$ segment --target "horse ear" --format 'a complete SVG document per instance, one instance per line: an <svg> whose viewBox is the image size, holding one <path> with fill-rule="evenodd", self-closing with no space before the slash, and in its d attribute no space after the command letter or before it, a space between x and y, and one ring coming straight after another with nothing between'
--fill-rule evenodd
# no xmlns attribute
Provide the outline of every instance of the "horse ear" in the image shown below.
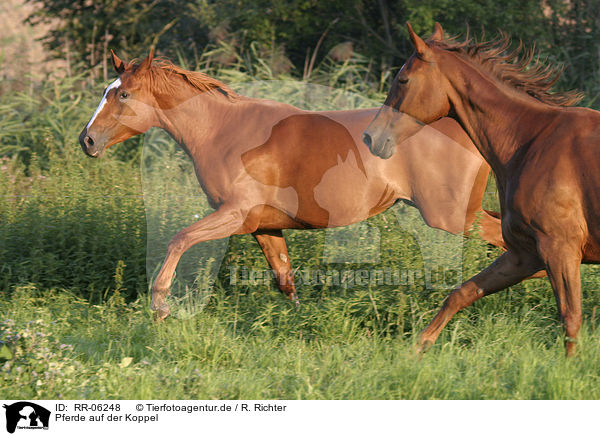
<svg viewBox="0 0 600 436"><path fill-rule="evenodd" d="M439 22L435 22L435 29L430 39L435 41L439 41L443 40L444 36L444 32L442 27Z"/></svg>
<svg viewBox="0 0 600 436"><path fill-rule="evenodd" d="M423 59L425 59L430 50L426 43L415 33L412 27L408 21L406 23L411 41L415 48L418 56Z"/></svg>
<svg viewBox="0 0 600 436"><path fill-rule="evenodd" d="M149 70L151 68L153 59L154 57L154 49L152 48L151 47L148 57L144 59L137 69L138 72L141 72Z"/></svg>
<svg viewBox="0 0 600 436"><path fill-rule="evenodd" d="M112 49L111 50L111 55L113 66L118 75L121 75L125 70L125 63L116 55Z"/></svg>

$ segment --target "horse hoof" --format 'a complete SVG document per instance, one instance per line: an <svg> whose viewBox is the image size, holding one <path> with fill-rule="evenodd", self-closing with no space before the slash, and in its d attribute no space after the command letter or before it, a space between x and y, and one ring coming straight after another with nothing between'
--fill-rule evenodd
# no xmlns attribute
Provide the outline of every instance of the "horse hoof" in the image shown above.
<svg viewBox="0 0 600 436"><path fill-rule="evenodd" d="M155 322L161 322L165 320L170 314L170 310L168 305L164 304L159 308L153 311L153 318Z"/></svg>
<svg viewBox="0 0 600 436"><path fill-rule="evenodd" d="M415 353L415 355L420 356L422 356L433 344L433 342L428 340L424 340L426 341L420 341L416 344L414 349Z"/></svg>
<svg viewBox="0 0 600 436"><path fill-rule="evenodd" d="M289 295L290 300L294 302L297 309L298 307L299 309L300 303L299 299L296 293L294 293Z"/></svg>

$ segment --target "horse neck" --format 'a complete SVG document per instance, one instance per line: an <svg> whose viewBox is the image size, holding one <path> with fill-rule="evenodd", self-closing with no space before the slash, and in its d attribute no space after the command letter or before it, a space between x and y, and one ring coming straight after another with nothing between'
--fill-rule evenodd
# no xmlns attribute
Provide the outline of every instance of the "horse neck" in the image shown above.
<svg viewBox="0 0 600 436"><path fill-rule="evenodd" d="M491 77L485 72L457 56L452 56L456 65L451 65L448 71L459 72L451 77L447 76L452 88L450 93L451 111L456 119L462 126L493 170L499 182L503 183L506 178L507 167L515 155L531 143L548 124L556 114L556 109L544 104L500 81Z"/></svg>
<svg viewBox="0 0 600 436"><path fill-rule="evenodd" d="M213 143L212 139L217 131L223 128L231 118L231 113L235 105L230 102L227 97L218 93L218 91L202 92L195 90L186 89L170 96L167 104L159 103L158 115L159 121L159 126L170 134L189 155L195 156L202 152L206 152L208 147Z"/></svg>

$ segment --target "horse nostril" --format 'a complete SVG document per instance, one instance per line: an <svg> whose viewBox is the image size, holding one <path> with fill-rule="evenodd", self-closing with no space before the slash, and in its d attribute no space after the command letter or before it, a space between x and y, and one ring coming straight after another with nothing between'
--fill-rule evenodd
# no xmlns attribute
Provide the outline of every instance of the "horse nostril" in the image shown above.
<svg viewBox="0 0 600 436"><path fill-rule="evenodd" d="M362 137L363 142L370 148L372 144L372 140L371 136L367 133L364 133Z"/></svg>
<svg viewBox="0 0 600 436"><path fill-rule="evenodd" d="M84 141L87 147L93 147L94 143L94 141L90 136L86 135L84 139Z"/></svg>

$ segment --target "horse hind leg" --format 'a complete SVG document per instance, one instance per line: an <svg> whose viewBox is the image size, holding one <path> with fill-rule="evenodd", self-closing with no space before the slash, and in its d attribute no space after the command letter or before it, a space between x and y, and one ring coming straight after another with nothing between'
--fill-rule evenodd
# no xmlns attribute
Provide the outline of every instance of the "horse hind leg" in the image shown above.
<svg viewBox="0 0 600 436"><path fill-rule="evenodd" d="M299 302L293 278L293 273L290 262L287 246L281 230L260 230L253 233L275 275L276 282L279 289L290 299L298 305Z"/></svg>
<svg viewBox="0 0 600 436"><path fill-rule="evenodd" d="M541 269L541 261L528 256L521 256L509 250L503 254L491 265L451 292L445 300L442 307L432 321L420 334L417 345L417 351L421 352L433 344L445 326L458 311L469 306L481 298L499 291L520 282Z"/></svg>
<svg viewBox="0 0 600 436"><path fill-rule="evenodd" d="M506 250L507 247L502 235L500 214L496 212L486 210L482 210L479 223L479 233L481 238L488 242L488 243Z"/></svg>

